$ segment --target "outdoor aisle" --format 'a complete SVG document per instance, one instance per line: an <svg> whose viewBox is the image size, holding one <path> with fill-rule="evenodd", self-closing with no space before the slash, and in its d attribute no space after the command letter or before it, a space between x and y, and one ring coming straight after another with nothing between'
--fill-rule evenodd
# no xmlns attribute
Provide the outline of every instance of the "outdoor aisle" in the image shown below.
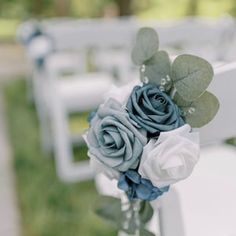
<svg viewBox="0 0 236 236"><path fill-rule="evenodd" d="M26 57L24 51L24 49L20 46L16 44L1 44L0 42L0 81L6 81L14 79L19 79L23 76L28 73L29 69L29 65L27 63Z"/></svg>
<svg viewBox="0 0 236 236"><path fill-rule="evenodd" d="M4 114L4 107L3 98L0 90L0 235L5 236L20 236L20 226L19 213L18 209L17 202L15 187L15 183L11 153L10 146L8 142L8 138L6 130L6 124Z"/></svg>

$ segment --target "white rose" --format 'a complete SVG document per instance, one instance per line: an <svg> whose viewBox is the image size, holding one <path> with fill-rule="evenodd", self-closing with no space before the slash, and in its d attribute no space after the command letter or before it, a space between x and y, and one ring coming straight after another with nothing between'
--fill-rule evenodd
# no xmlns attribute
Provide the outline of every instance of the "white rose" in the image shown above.
<svg viewBox="0 0 236 236"><path fill-rule="evenodd" d="M104 95L104 100L106 101L111 98L115 99L117 101L121 104L123 105L126 104L127 101L133 89L136 85L140 84L141 83L137 80L132 80L131 82L125 85L119 87L115 85L113 85L109 91Z"/></svg>
<svg viewBox="0 0 236 236"><path fill-rule="evenodd" d="M167 132L161 132L158 140L150 140L148 144L144 148L139 169L139 173L143 176L141 177L149 179L155 187L162 187L170 185L178 181L186 178L192 173L193 169L199 158L200 153L199 138L199 132L191 132L191 128L189 125L185 125L177 129Z"/></svg>
<svg viewBox="0 0 236 236"><path fill-rule="evenodd" d="M34 60L36 60L41 58L45 58L53 50L53 46L51 41L48 37L44 36L38 36L30 42L30 44L28 48L28 53L30 58Z"/></svg>
<svg viewBox="0 0 236 236"><path fill-rule="evenodd" d="M119 173L119 172L105 165L101 162L95 157L91 155L90 154L89 152L88 154L90 158L90 165L92 169L95 173L95 174L99 174L102 173L108 177L108 178L112 180L113 179L119 179L120 174Z"/></svg>

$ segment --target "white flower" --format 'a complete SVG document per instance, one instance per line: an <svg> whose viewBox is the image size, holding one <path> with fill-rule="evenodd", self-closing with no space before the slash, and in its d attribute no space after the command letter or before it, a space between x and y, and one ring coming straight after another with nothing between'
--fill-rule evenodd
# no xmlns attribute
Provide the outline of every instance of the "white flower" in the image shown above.
<svg viewBox="0 0 236 236"><path fill-rule="evenodd" d="M28 51L29 55L30 58L34 60L41 59L39 58L44 58L51 52L53 48L51 40L48 37L44 36L38 36L37 38L33 39L30 43Z"/></svg>
<svg viewBox="0 0 236 236"><path fill-rule="evenodd" d="M170 185L178 181L186 178L192 173L193 169L199 158L200 151L199 140L199 132L191 132L191 128L189 125L185 125L177 129L167 132L162 132L160 135L158 140L150 140L148 144L144 148L139 169L139 172L143 178L146 178L150 180L154 186L158 187L162 187Z"/></svg>
<svg viewBox="0 0 236 236"><path fill-rule="evenodd" d="M111 88L104 96L105 103L108 99L112 98L119 102L120 104L125 105L133 89L136 85L140 84L141 83L137 80L132 80L132 81L125 85L119 87L113 84Z"/></svg>
<svg viewBox="0 0 236 236"><path fill-rule="evenodd" d="M96 174L102 173L108 177L108 178L112 180L113 179L119 179L120 174L119 173L119 172L105 165L101 162L95 157L89 153L88 152L88 156L90 157L90 165L92 169L95 173Z"/></svg>

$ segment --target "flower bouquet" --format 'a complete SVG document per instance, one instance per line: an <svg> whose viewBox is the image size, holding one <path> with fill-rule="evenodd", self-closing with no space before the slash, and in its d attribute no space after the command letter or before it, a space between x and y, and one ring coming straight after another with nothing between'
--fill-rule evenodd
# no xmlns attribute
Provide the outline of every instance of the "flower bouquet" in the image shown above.
<svg viewBox="0 0 236 236"><path fill-rule="evenodd" d="M141 28L138 33L132 53L132 59L135 64L140 67L140 79L122 87L113 87L108 93L104 102L90 117L90 128L84 136L89 149L88 154L92 164L110 178L117 179L117 187L125 192L128 201L123 205L120 199L105 196L97 209L98 214L108 220L113 221L119 229L131 235L154 235L146 229L145 224L151 219L153 211L150 201L157 199L169 190L172 184L185 179L190 176L199 158L200 149L199 142L199 133L192 128L199 128L205 125L213 119L219 108L219 103L216 97L206 90L213 78L213 68L206 60L192 55L180 55L171 62L170 58L167 52L159 50L159 41L157 33L152 28Z"/></svg>

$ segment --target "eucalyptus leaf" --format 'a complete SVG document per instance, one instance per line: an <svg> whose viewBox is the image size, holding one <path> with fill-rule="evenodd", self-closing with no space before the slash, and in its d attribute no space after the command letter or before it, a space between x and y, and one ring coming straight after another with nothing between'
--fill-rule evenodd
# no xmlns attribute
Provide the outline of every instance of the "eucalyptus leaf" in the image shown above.
<svg viewBox="0 0 236 236"><path fill-rule="evenodd" d="M181 55L176 58L173 63L172 67L171 76L174 82L175 87L179 94L187 101L193 101L202 95L209 85L213 78L213 69L210 63L203 59L199 57L185 54L186 55Z"/></svg>
<svg viewBox="0 0 236 236"><path fill-rule="evenodd" d="M151 232L143 228L141 229L140 230L140 235L143 236L154 236L156 235Z"/></svg>
<svg viewBox="0 0 236 236"><path fill-rule="evenodd" d="M100 196L97 200L95 204L95 213L99 216L112 223L117 227L119 228L122 224L122 214L123 214L121 210L121 203L120 199L112 197L106 196Z"/></svg>
<svg viewBox="0 0 236 236"><path fill-rule="evenodd" d="M187 108L191 107L192 102L184 100L179 94L177 91L174 96L173 100L175 103L176 104L180 107L187 107Z"/></svg>
<svg viewBox="0 0 236 236"><path fill-rule="evenodd" d="M141 81L145 82L145 77L149 79L147 80L151 83L158 85L160 85L163 78L166 79L169 75L170 77L171 69L171 65L169 56L167 52L163 51L159 51L155 53L152 58L144 62L144 66L142 66L140 70L141 76Z"/></svg>
<svg viewBox="0 0 236 236"><path fill-rule="evenodd" d="M154 211L150 203L151 202L146 201L142 201L141 203L141 207L139 213L141 222L145 224L146 223L151 220Z"/></svg>
<svg viewBox="0 0 236 236"><path fill-rule="evenodd" d="M211 121L215 116L219 109L219 102L215 95L207 91L195 101L183 104L183 102L181 108L184 113L185 111L185 121L193 127L195 128L199 128L205 125ZM180 104L180 100L176 101ZM192 109L192 112L188 112L191 111Z"/></svg>
<svg viewBox="0 0 236 236"><path fill-rule="evenodd" d="M159 41L158 36L155 30L151 28L145 27L139 30L137 34L136 42L131 55L133 62L137 65L141 65L147 60L151 58L157 51L159 47Z"/></svg>

